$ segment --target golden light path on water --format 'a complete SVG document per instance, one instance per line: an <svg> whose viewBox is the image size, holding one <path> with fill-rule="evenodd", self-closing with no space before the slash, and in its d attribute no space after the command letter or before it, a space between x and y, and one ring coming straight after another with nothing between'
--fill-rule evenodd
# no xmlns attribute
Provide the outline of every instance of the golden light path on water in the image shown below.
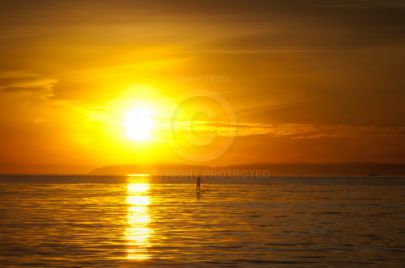
<svg viewBox="0 0 405 268"><path fill-rule="evenodd" d="M125 233L125 237L128 246L127 251L127 260L145 260L150 259L150 255L148 253L148 249L150 246L150 237L153 231L148 227L151 220L149 209L149 207L151 200L149 195L150 185L148 181L148 176L145 174L132 174L128 175L127 194L126 203L127 201L127 227Z"/></svg>

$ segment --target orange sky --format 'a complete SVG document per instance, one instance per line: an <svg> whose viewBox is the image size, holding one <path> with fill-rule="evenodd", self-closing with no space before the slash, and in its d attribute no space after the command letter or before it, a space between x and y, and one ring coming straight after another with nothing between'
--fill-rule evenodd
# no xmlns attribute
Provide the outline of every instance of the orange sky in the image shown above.
<svg viewBox="0 0 405 268"><path fill-rule="evenodd" d="M405 56L405 6L403 1L232 1L111 1L25 1L0 2L0 172L86 172L96 167L111 164L180 162L193 164L220 165L260 162L390 162L405 163L405 98L403 73ZM137 141L126 138L125 119L129 111L147 105L153 112L153 130L148 141Z"/></svg>

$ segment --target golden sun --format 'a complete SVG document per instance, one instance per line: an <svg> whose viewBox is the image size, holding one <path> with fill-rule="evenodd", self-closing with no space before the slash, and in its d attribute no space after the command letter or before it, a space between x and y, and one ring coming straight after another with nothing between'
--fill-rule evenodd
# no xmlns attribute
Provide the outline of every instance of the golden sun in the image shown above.
<svg viewBox="0 0 405 268"><path fill-rule="evenodd" d="M132 140L141 141L149 141L152 137L152 131L155 125L153 117L153 110L149 107L138 107L127 111L125 115L125 135L128 139Z"/></svg>

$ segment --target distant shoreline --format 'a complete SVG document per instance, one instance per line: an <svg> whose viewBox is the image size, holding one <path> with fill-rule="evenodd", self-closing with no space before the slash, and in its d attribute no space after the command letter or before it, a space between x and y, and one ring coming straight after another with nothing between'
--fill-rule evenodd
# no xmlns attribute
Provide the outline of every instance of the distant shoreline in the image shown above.
<svg viewBox="0 0 405 268"><path fill-rule="evenodd" d="M179 164L139 165L130 164L126 165L110 165L97 168L91 168L50 165L33 165L21 166L4 164L0 165L0 175L27 175L86 176L125 176L129 174L136 174L145 173L157 176L228 176L233 177L237 176L258 177L277 177L281 176L286 177L302 176L320 177L324 176L329 177L333 176L368 177L376 177L405 176L405 164L401 163L386 163L360 162L358 163L256 163L240 165L216 166L210 166Z"/></svg>

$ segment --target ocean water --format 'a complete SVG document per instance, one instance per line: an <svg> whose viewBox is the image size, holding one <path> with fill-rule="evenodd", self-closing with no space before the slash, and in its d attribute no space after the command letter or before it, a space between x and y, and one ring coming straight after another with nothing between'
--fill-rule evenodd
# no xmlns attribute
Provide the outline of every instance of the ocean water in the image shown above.
<svg viewBox="0 0 405 268"><path fill-rule="evenodd" d="M196 195L194 181L190 179L137 177L1 176L0 181L0 267L272 267L276 266L287 267L405 267L405 178L307 178L233 179L227 178L203 179L201 195Z"/></svg>

